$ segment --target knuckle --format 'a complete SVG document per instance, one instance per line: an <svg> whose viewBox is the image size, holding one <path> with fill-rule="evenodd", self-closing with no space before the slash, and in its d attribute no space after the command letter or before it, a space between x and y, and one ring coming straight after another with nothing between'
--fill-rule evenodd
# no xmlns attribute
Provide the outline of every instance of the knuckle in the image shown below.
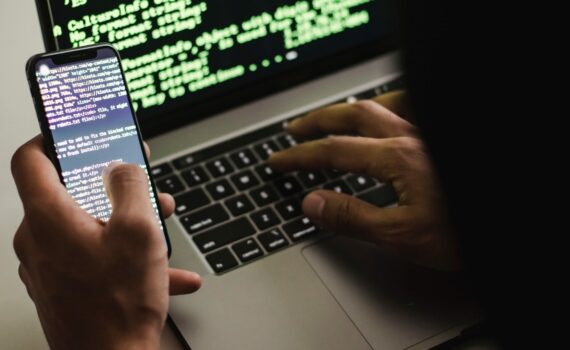
<svg viewBox="0 0 570 350"><path fill-rule="evenodd" d="M352 109L351 118L353 123L357 125L361 124L367 124L371 119L375 119L378 114L378 109L379 105L375 101L369 100L360 100L352 104L348 107Z"/></svg>
<svg viewBox="0 0 570 350"><path fill-rule="evenodd" d="M400 137L392 139L389 145L389 149L392 154L398 159L405 160L411 158L416 158L424 153L423 145L420 140L412 137Z"/></svg>
<svg viewBox="0 0 570 350"><path fill-rule="evenodd" d="M400 138L396 138L397 144L401 149L408 150L418 150L421 148L421 144L418 139L410 137L398 137Z"/></svg>
<svg viewBox="0 0 570 350"><path fill-rule="evenodd" d="M315 110L310 112L304 116L297 119L296 122L297 130L304 130L307 128L312 128L317 127L322 125L323 121L330 113L332 111L336 108L338 108L338 105L332 105Z"/></svg>
<svg viewBox="0 0 570 350"><path fill-rule="evenodd" d="M22 145L24 146L21 146L16 150L12 156L11 161L11 168L12 174L16 174L19 169L21 168L24 163L25 156L27 152L26 149L26 145Z"/></svg>
<svg viewBox="0 0 570 350"><path fill-rule="evenodd" d="M409 135L416 136L420 133L419 132L418 128L413 124L406 120L400 117L398 117L400 120L400 128L402 131L401 133L404 135Z"/></svg>
<svg viewBox="0 0 570 350"><path fill-rule="evenodd" d="M394 138L388 139L384 149L385 155L383 162L383 165L390 174L390 178L397 178L412 172L424 171L425 170L423 165L426 163L427 157L420 140L412 137L398 137Z"/></svg>
<svg viewBox="0 0 570 350"><path fill-rule="evenodd" d="M321 141L321 145L323 149L326 153L333 153L333 154L346 143L346 137L342 136L329 136Z"/></svg>
<svg viewBox="0 0 570 350"><path fill-rule="evenodd" d="M28 272L23 264L20 264L18 267L18 274L20 278L21 281L23 282L25 286L29 288L29 286L28 284L30 281L28 277Z"/></svg>
<svg viewBox="0 0 570 350"><path fill-rule="evenodd" d="M351 118L354 123L358 125L367 125L371 123L376 123L382 116L383 126L386 130L392 130L389 134L408 135L416 135L417 132L414 126L401 117L385 107L377 101L371 100L360 100L351 105L354 110L354 112Z"/></svg>
<svg viewBox="0 0 570 350"><path fill-rule="evenodd" d="M25 243L26 245L24 238L23 233L20 228L14 236L13 241L13 248L16 255L21 262L25 259L24 254L25 248L24 250Z"/></svg>
<svg viewBox="0 0 570 350"><path fill-rule="evenodd" d="M334 223L337 228L341 229L345 229L351 226L353 221L354 211L354 207L351 202L352 201L346 200L342 200L339 204L335 216Z"/></svg>
<svg viewBox="0 0 570 350"><path fill-rule="evenodd" d="M300 122L305 122L309 121L318 120L322 118L322 116L328 114L328 112L335 106L333 105L334 106L329 106L325 107L312 111L308 113L304 116L300 118L299 119Z"/></svg>
<svg viewBox="0 0 570 350"><path fill-rule="evenodd" d="M375 111L378 107L378 105L375 101L369 100L360 100L351 104L350 106L353 110L355 115L359 116L368 114Z"/></svg>
<svg viewBox="0 0 570 350"><path fill-rule="evenodd" d="M320 141L320 149L318 153L322 156L322 160L327 168L337 168L346 166L347 159L342 157L337 157L343 150L347 143L347 136L330 136Z"/></svg>
<svg viewBox="0 0 570 350"><path fill-rule="evenodd" d="M335 144L337 143L336 136L330 136L328 137L323 139L319 141L318 142L318 152L325 155L333 153L334 151Z"/></svg>

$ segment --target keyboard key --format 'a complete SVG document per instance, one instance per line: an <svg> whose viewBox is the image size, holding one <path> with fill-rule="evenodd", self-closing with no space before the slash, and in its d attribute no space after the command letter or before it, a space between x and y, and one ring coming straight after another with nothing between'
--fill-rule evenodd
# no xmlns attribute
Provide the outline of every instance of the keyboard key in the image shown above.
<svg viewBox="0 0 570 350"><path fill-rule="evenodd" d="M189 234L194 234L226 221L230 218L226 211L220 204L217 204L201 210L181 218L180 220L182 224L186 230Z"/></svg>
<svg viewBox="0 0 570 350"><path fill-rule="evenodd" d="M248 170L241 173L235 175L231 177L231 180L238 190L243 191L259 185L259 182L255 176L251 171Z"/></svg>
<svg viewBox="0 0 570 350"><path fill-rule="evenodd" d="M405 80L403 76L401 76L380 87L381 92L384 93L405 89Z"/></svg>
<svg viewBox="0 0 570 350"><path fill-rule="evenodd" d="M303 192L298 196L297 197L297 198L299 202L299 203L303 203L304 200L306 196L310 194L311 193L313 192L311 191L306 191L308 192Z"/></svg>
<svg viewBox="0 0 570 350"><path fill-rule="evenodd" d="M204 233L194 236L193 240L202 253L208 252L224 246L231 243L254 234L256 231L247 218L242 218L237 220L217 227Z"/></svg>
<svg viewBox="0 0 570 350"><path fill-rule="evenodd" d="M277 144L273 141L271 139L267 141L259 144L253 147L258 155L259 155L260 159L264 160L268 159L270 155L279 151L280 149Z"/></svg>
<svg viewBox="0 0 570 350"><path fill-rule="evenodd" d="M156 184L160 192L166 192L164 193L174 194L178 193L184 190L185 188L184 186L177 176L173 175L166 178L156 181Z"/></svg>
<svg viewBox="0 0 570 350"><path fill-rule="evenodd" d="M236 193L227 180L223 179L223 180L218 181L206 186L206 188L214 200L218 200L226 198Z"/></svg>
<svg viewBox="0 0 570 350"><path fill-rule="evenodd" d="M346 103L350 104L354 103L358 101L358 98L354 95L350 95L352 96L348 96L345 100Z"/></svg>
<svg viewBox="0 0 570 350"><path fill-rule="evenodd" d="M349 184L355 192L361 192L370 188L374 186L376 183L374 179L368 176L364 175L352 175L347 178L348 185Z"/></svg>
<svg viewBox="0 0 570 350"><path fill-rule="evenodd" d="M207 169L211 173L214 178L216 178L227 175L233 172L234 170L233 166L230 164L228 160L224 158L219 159L206 164Z"/></svg>
<svg viewBox="0 0 570 350"><path fill-rule="evenodd" d="M206 259L212 268L216 273L220 273L232 268L238 265L237 261L228 249L223 249L219 251L211 254L206 257Z"/></svg>
<svg viewBox="0 0 570 350"><path fill-rule="evenodd" d="M290 199L279 203L276 205L276 209L284 220L287 221L302 215L303 213L300 203L297 199Z"/></svg>
<svg viewBox="0 0 570 350"><path fill-rule="evenodd" d="M190 154L183 157L177 159L173 161L174 166L179 170L181 170L197 164L200 160L196 159L195 158L194 156Z"/></svg>
<svg viewBox="0 0 570 350"><path fill-rule="evenodd" d="M378 188L372 190L364 194L358 196L358 198L371 204L381 207L397 203L399 199L397 193L391 185L385 184Z"/></svg>
<svg viewBox="0 0 570 350"><path fill-rule="evenodd" d="M326 179L323 173L319 171L312 171L308 172L301 172L297 174L297 176L305 186L306 188L310 188L318 186L326 182Z"/></svg>
<svg viewBox="0 0 570 350"><path fill-rule="evenodd" d="M284 225L283 229L288 236L294 241L297 241L314 234L321 230L315 225L308 219L308 218L304 217Z"/></svg>
<svg viewBox="0 0 570 350"><path fill-rule="evenodd" d="M172 167L168 164L166 163L164 164L158 165L154 167L152 167L151 172L152 176L156 178L171 174L173 171Z"/></svg>
<svg viewBox="0 0 570 350"><path fill-rule="evenodd" d="M244 214L249 212L255 209L255 208L251 201L247 197L246 195L241 195L230 199L225 202L226 207L227 207L234 217L237 217Z"/></svg>
<svg viewBox="0 0 570 350"><path fill-rule="evenodd" d="M172 162L178 170L182 170L187 168L192 167L200 163L226 153L228 151L235 149L229 143L232 141L228 141L193 153L189 154L177 159Z"/></svg>
<svg viewBox="0 0 570 350"><path fill-rule="evenodd" d="M274 183L278 191L285 197L293 195L298 194L304 189L299 182L294 178L289 176L275 181Z"/></svg>
<svg viewBox="0 0 570 350"><path fill-rule="evenodd" d="M265 230L274 226L278 225L281 221L276 214L271 208L267 208L253 214L250 216L252 220L258 228L260 230Z"/></svg>
<svg viewBox="0 0 570 350"><path fill-rule="evenodd" d="M258 159L255 156L252 151L248 149L244 149L244 150L238 152L231 155L230 157L231 159L237 167L241 169L246 168L255 164L258 163Z"/></svg>
<svg viewBox="0 0 570 350"><path fill-rule="evenodd" d="M274 229L270 231L259 235L258 239L264 247L268 252L274 251L280 248L285 247L289 245L288 241L279 229Z"/></svg>
<svg viewBox="0 0 570 350"><path fill-rule="evenodd" d="M181 215L199 208L210 204L210 200L203 189L195 189L197 190L190 191L183 194L175 197L176 207L175 211L177 215Z"/></svg>
<svg viewBox="0 0 570 350"><path fill-rule="evenodd" d="M276 123L226 141L205 149L198 151L175 160L173 163L177 169L181 170L209 160L245 147L258 141L279 133L283 132L283 127L281 123Z"/></svg>
<svg viewBox="0 0 570 350"><path fill-rule="evenodd" d="M374 89L371 89L358 94L356 96L358 100L366 100L371 99L377 96L376 91L375 93Z"/></svg>
<svg viewBox="0 0 570 350"><path fill-rule="evenodd" d="M255 168L256 172L263 181L266 182L273 180L279 177L280 175L268 165L264 164Z"/></svg>
<svg viewBox="0 0 570 350"><path fill-rule="evenodd" d="M258 206L262 207L277 201L279 200L279 197L270 185L266 185L254 190L249 193Z"/></svg>
<svg viewBox="0 0 570 350"><path fill-rule="evenodd" d="M253 239L248 239L248 240L238 243L232 246L234 252L243 263L247 262L264 255L263 252L257 242Z"/></svg>
<svg viewBox="0 0 570 350"><path fill-rule="evenodd" d="M337 105L338 104L342 104L346 103L346 98L342 98L344 99L340 99L332 102L328 105L327 106ZM325 107L324 105L323 107Z"/></svg>
<svg viewBox="0 0 570 350"><path fill-rule="evenodd" d="M332 182L324 186L324 189L330 190L335 192L350 195L354 194L353 193L353 192L347 184L342 180L339 180Z"/></svg>
<svg viewBox="0 0 570 350"><path fill-rule="evenodd" d="M331 169L333 170L327 170L324 172L325 174L330 180L334 180L343 176L345 174L335 169Z"/></svg>
<svg viewBox="0 0 570 350"><path fill-rule="evenodd" d="M287 149L297 145L298 144L296 140L291 135L287 134L279 137L277 139L278 142L282 148L283 149Z"/></svg>
<svg viewBox="0 0 570 350"><path fill-rule="evenodd" d="M182 172L181 174L185 181L189 187L194 187L207 182L210 180L210 177L207 175L205 170L201 167L195 167L195 168Z"/></svg>

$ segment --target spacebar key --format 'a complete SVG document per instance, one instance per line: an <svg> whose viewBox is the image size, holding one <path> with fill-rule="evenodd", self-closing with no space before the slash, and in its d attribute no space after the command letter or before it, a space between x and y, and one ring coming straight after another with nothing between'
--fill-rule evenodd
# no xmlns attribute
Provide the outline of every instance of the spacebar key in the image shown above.
<svg viewBox="0 0 570 350"><path fill-rule="evenodd" d="M195 243L203 254L204 253L211 251L233 242L251 235L256 232L254 228L247 218L242 218L224 225L219 226L207 232L197 235L193 238Z"/></svg>

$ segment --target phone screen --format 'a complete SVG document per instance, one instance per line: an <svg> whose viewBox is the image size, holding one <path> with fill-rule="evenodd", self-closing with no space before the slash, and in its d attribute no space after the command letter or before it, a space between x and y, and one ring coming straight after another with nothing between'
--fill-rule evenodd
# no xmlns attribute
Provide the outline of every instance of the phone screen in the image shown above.
<svg viewBox="0 0 570 350"><path fill-rule="evenodd" d="M101 174L103 169L111 162L121 162L137 164L148 173L147 165L134 114L132 110L117 54L110 48L99 48L93 58L67 63L57 64L53 57L40 58L34 65L41 99L52 138L63 181L70 194L84 210L94 217L107 222L111 217L112 207L105 190ZM151 201L162 230L165 231L160 216L155 193L149 179L149 190Z"/></svg>

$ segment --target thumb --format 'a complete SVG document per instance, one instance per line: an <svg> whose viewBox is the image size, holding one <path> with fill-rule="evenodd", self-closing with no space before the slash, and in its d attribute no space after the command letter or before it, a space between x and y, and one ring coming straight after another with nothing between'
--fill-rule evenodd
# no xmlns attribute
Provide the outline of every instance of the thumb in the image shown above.
<svg viewBox="0 0 570 350"><path fill-rule="evenodd" d="M348 235L372 242L379 243L385 237L395 233L393 228L398 227L402 219L397 211L379 208L368 203L351 196L330 191L322 190L317 190L306 197L303 203L303 210L306 216L323 228L331 231Z"/></svg>
<svg viewBox="0 0 570 350"><path fill-rule="evenodd" d="M181 295L193 293L197 291L202 285L202 281L201 276L196 273L189 271L179 269L169 268L169 283L170 295Z"/></svg>
<svg viewBox="0 0 570 350"><path fill-rule="evenodd" d="M156 221L154 212L149 195L149 180L147 175L142 168L135 164L111 163L102 173L104 184L112 206L112 219L116 220L120 218L136 219L141 218L150 218Z"/></svg>

